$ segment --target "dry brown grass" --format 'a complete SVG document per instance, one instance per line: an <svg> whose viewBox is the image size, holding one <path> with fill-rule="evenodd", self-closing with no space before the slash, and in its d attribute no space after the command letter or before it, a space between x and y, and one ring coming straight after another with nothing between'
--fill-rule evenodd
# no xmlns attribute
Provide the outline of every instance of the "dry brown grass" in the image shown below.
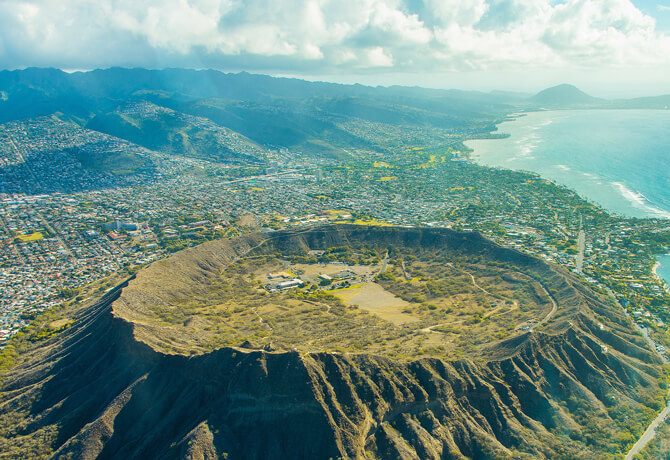
<svg viewBox="0 0 670 460"><path fill-rule="evenodd" d="M511 268L492 265L483 259L472 260L461 254L443 253L413 253L413 248L399 248L389 258L384 276L376 281L372 279L382 273L382 263L372 265L292 262L291 257L278 253L269 236L256 234L232 240L207 243L158 262L138 274L114 305L114 313L134 323L135 336L158 350L170 353L197 354L228 346L238 346L307 352L329 351L374 353L409 359L420 355L447 356L475 356L480 345L510 337L519 324L538 319L549 306L529 277ZM291 276L300 276L306 283L302 288L269 294L262 286L268 282L267 273L286 272ZM349 288L330 290L331 286L317 287L319 274L332 274L346 269L356 273ZM350 250L345 256L353 260L371 249ZM302 240L298 246L306 252L311 249Z"/></svg>
<svg viewBox="0 0 670 460"><path fill-rule="evenodd" d="M365 283L334 291L333 294L347 305L355 305L385 320L397 325L415 322L421 320L418 316L402 311L409 309L412 305L408 302L387 291L380 285L376 283Z"/></svg>

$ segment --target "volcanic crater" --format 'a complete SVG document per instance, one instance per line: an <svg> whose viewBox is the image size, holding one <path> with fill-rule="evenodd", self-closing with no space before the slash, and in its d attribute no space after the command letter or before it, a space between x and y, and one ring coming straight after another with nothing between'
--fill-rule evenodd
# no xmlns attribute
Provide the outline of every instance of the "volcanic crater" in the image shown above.
<svg viewBox="0 0 670 460"><path fill-rule="evenodd" d="M27 360L6 374L0 396L0 450L10 456L32 454L68 458L600 458L625 450L624 434L643 422L663 399L665 378L658 360L617 304L564 269L517 251L496 245L477 234L442 229L336 225L256 234L206 243L158 261L94 303L73 314L73 326L55 338L35 346Z"/></svg>

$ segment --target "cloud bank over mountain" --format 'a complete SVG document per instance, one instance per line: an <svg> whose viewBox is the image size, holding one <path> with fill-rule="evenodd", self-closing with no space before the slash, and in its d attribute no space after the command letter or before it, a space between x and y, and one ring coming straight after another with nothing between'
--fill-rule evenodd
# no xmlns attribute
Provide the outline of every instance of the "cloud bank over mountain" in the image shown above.
<svg viewBox="0 0 670 460"><path fill-rule="evenodd" d="M138 2L130 0L71 1L39 0L1 0L0 5L0 67L53 66L63 68L89 68L115 66L169 67L173 66L206 67L329 75L374 72L403 72L408 73L528 69L664 66L670 61L670 37L656 29L654 18L643 13L629 0L293 0L153 0Z"/></svg>

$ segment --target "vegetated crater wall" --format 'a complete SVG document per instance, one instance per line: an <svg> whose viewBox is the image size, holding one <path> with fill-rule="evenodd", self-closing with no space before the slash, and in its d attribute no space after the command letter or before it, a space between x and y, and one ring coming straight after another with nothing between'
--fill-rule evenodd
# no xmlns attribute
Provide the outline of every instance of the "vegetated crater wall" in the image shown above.
<svg viewBox="0 0 670 460"><path fill-rule="evenodd" d="M170 308L195 296L206 297L210 287L209 282L216 279L227 266L236 260L255 255L279 252L286 255L305 254L310 250L322 250L333 246L358 245L364 244L382 249L393 247L420 248L425 251L446 250L459 259L478 257L508 265L539 281L563 308L555 315L556 319L576 314L581 307L588 303L602 303L587 288L577 289L568 272L558 267L552 266L539 259L512 249L502 247L474 232L456 232L448 229L434 228L409 228L349 225L328 225L305 229L253 234L230 240L219 240L206 243L180 252L166 259L155 262L149 267L139 272L113 304L114 313L134 324L136 337L160 350L161 327L155 319L152 311L159 307ZM548 325L549 329L567 328L567 321L553 321Z"/></svg>
<svg viewBox="0 0 670 460"><path fill-rule="evenodd" d="M459 249L483 248L517 264L537 265L539 271L549 266L526 255L494 246L478 236L422 229L390 230L377 228L341 227L271 235L253 235L234 242L212 242L159 262L85 311L62 336L46 345L38 358L12 371L5 380L0 395L0 417L26 421L2 427L0 449L24 457L37 450L55 451L54 458L217 458L224 455L231 459L298 458L508 458L519 451L536 458L602 458L617 447L607 444L623 429L609 414L620 401L638 409L646 391L654 389L660 373L652 352L640 346L636 358L614 350L606 353L600 345L618 342L632 346L624 325L603 319L610 335L594 336L586 312L580 312L573 326L555 334L525 333L499 345L500 356L487 362L454 361L426 358L404 363L369 355L275 353L228 348L193 357L160 353L133 337L135 325L120 317L116 307L128 292L139 297L143 285L155 290L140 300L153 301L164 294L152 284L159 275L166 280L192 272L182 284L170 284L180 295L212 272L272 238L277 247L291 248L345 243L349 238L377 238L385 243L450 244ZM586 429L585 413L599 422ZM172 271L166 274L159 270L163 265Z"/></svg>

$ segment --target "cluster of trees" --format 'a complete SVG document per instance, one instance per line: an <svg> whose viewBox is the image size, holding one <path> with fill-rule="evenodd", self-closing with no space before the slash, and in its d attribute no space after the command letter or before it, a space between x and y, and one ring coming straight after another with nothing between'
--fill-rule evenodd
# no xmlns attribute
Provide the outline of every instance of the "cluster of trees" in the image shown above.
<svg viewBox="0 0 670 460"><path fill-rule="evenodd" d="M391 292L408 301L418 303L424 302L428 299L432 299L437 298L472 292L472 283L456 277L446 278L427 278L425 282L420 284L411 282L398 277L390 271L386 271L377 275L375 281Z"/></svg>
<svg viewBox="0 0 670 460"><path fill-rule="evenodd" d="M472 288L472 285L461 279L453 278L448 279L429 280L426 285L431 298L449 296L471 292Z"/></svg>
<svg viewBox="0 0 670 460"><path fill-rule="evenodd" d="M326 303L330 305L343 307L344 305L340 299L334 295L328 292L323 290L313 289L308 289L307 291L303 291L299 289L293 289L289 291L290 296L297 299Z"/></svg>
<svg viewBox="0 0 670 460"><path fill-rule="evenodd" d="M82 288L74 288L62 287L58 289L60 297L64 298L65 299L70 299L76 296L82 292Z"/></svg>
<svg viewBox="0 0 670 460"><path fill-rule="evenodd" d="M667 252L670 247L670 231L666 232L660 232L656 233L646 232L640 235L640 239L644 242L652 253L657 254Z"/></svg>
<svg viewBox="0 0 670 460"><path fill-rule="evenodd" d="M351 265L373 265L381 262L381 258L377 250L366 248L355 248L348 246L335 246L327 249L321 254L317 256L308 256L304 254L293 254L288 258L294 263L311 264L337 262L342 262Z"/></svg>
<svg viewBox="0 0 670 460"><path fill-rule="evenodd" d="M34 312L25 314L31 320L30 324L26 326L19 332L12 337L9 342L4 348L0 350L0 372L4 371L13 367L17 362L21 356L26 354L28 350L32 348L34 343L43 341L53 337L72 326L72 321L63 321L65 310L65 305L61 304L41 312Z"/></svg>
<svg viewBox="0 0 670 460"><path fill-rule="evenodd" d="M556 248L568 254L574 255L578 253L578 249L576 240L572 239L557 241L555 243Z"/></svg>

